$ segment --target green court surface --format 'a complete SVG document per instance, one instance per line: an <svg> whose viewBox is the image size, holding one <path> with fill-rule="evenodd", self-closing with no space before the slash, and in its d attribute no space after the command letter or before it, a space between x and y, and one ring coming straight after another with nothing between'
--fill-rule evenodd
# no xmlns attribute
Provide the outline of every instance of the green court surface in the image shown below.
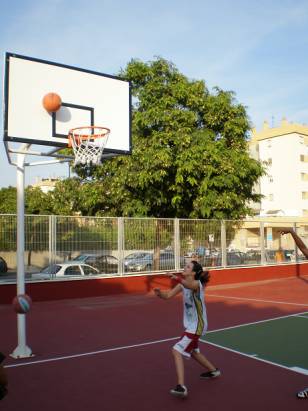
<svg viewBox="0 0 308 411"><path fill-rule="evenodd" d="M207 343L237 352L240 354L252 357L258 360L269 362L275 365L285 367L301 373L308 375L308 312L299 314L287 316L228 328L209 332L202 340Z"/></svg>

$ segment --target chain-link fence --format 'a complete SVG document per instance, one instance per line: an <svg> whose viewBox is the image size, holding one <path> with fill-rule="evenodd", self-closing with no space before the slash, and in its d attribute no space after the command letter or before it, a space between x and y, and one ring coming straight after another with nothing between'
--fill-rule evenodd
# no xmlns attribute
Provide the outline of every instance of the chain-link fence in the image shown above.
<svg viewBox="0 0 308 411"><path fill-rule="evenodd" d="M282 230L288 228L294 229L304 242L308 243L308 223L291 221L285 222L252 220L232 221L180 219L128 218L50 216L26 215L25 220L25 257L26 279L36 280L113 275L129 275L143 273L172 271L183 269L186 262L196 258L204 267L227 267L284 264L303 261L304 257L296 247L291 234L281 235ZM15 215L0 215L0 281L16 281L16 227L17 221Z"/></svg>

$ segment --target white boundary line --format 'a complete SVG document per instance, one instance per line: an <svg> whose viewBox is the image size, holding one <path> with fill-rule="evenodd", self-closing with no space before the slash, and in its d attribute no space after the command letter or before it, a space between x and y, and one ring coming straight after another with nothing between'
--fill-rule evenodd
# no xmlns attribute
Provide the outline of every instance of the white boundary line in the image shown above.
<svg viewBox="0 0 308 411"><path fill-rule="evenodd" d="M228 347L217 344L206 340L200 339L201 342L207 344L244 356L248 358L254 359L262 362L282 368L291 371L305 375L308 375L308 370L300 367L289 367L260 358L259 358L257 354L247 354L237 350L232 349ZM207 332L207 334L211 334L217 332L248 326L252 325L256 325L267 322L272 321L293 317L297 318L298 317L308 319L308 317L301 316L308 313L306 312L308 311L304 312L277 317L259 321L228 327L210 331Z"/></svg>
<svg viewBox="0 0 308 411"><path fill-rule="evenodd" d="M212 290L217 289L217 290L222 289L230 289L248 287L260 286L275 282L289 281L292 280L298 279L298 277L296 276L292 276L288 277L284 277L260 280L245 282L227 284L213 285L209 285L205 288L208 290ZM306 277L304 278L308 277L308 275L302 275L301 278Z"/></svg>
<svg viewBox="0 0 308 411"><path fill-rule="evenodd" d="M308 370L298 367L289 367L263 359L258 357L254 354L250 355L221 345L214 343L202 340L200 340L202 343L211 345L225 350L231 352L241 355L245 357L259 361L265 363L294 372L301 374L308 375Z"/></svg>
<svg viewBox="0 0 308 411"><path fill-rule="evenodd" d="M228 296L224 295L212 294L207 294L206 297L222 298L227 299L231 299L245 301L249 301L267 303L279 304L288 305L299 306L303 306L308 308L308 302L307 304L297 303L287 302L270 300L256 299L252 298L240 297Z"/></svg>
<svg viewBox="0 0 308 411"><path fill-rule="evenodd" d="M178 335L178 337L174 337L166 339L157 340L149 342L131 345L112 348L106 349L90 352L85 353L66 356L57 357L46 359L28 362L25 362L17 364L11 364L4 367L5 368L12 368L30 365L37 364L47 363L50 362L54 362L62 360L77 358L87 356L95 355L103 353L115 351L128 349L157 344L160 343L175 340L181 337L179 337Z"/></svg>
<svg viewBox="0 0 308 411"><path fill-rule="evenodd" d="M89 352L84 353L65 356L50 358L34 361L29 361L16 364L10 364L3 367L5 368L13 368L30 365L40 364L59 361L63 360L83 357L111 352L116 351L158 344L160 343L177 340L180 336L164 339L163 339L142 343L105 349ZM307 314L307 311L299 313L287 315L263 320L249 323L242 324L215 330L208 331L207 334L209 334L221 331L262 323L290 317L294 317L298 316L302 314ZM210 343L206 341L200 340L202 342L210 344L215 345L214 343ZM227 349L226 347L216 345L220 348ZM249 358L253 357L246 354L243 354L249 357ZM233 351L240 354L242 352ZM289 369L287 366L283 368ZM234 350L229 349L230 352Z"/></svg>
<svg viewBox="0 0 308 411"><path fill-rule="evenodd" d="M308 370L304 369L300 367L296 367L296 366L294 367L290 367L291 370L305 375L308 375Z"/></svg>
<svg viewBox="0 0 308 411"><path fill-rule="evenodd" d="M274 321L276 320L285 319L291 317L296 317L308 313L306 310L305 312L303 312L276 317L271 318L242 324L226 327L215 330L208 331L206 334L214 333L217 332L239 328L247 326L260 324L266 322ZM303 317L306 318L308 317Z"/></svg>

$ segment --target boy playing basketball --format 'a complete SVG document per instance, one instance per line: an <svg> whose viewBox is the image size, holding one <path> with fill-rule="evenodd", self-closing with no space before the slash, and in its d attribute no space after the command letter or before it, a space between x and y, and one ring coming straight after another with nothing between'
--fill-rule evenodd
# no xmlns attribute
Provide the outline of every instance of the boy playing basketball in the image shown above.
<svg viewBox="0 0 308 411"><path fill-rule="evenodd" d="M204 286L209 280L209 273L203 271L202 266L196 261L192 261L185 266L182 279L173 275L170 277L178 283L173 289L166 291L162 291L158 288L154 289L155 294L162 299L169 299L182 292L183 296L184 318L184 325L185 331L180 340L174 345L172 353L174 357L178 382L175 388L170 390L170 394L181 397L187 397L188 391L184 382L184 365L183 356L189 358L191 357L208 370L199 376L203 379L209 379L218 377L221 373L219 369L209 362L206 357L201 354L198 347L198 343L200 336L204 335L207 329L207 320L206 309L204 299Z"/></svg>

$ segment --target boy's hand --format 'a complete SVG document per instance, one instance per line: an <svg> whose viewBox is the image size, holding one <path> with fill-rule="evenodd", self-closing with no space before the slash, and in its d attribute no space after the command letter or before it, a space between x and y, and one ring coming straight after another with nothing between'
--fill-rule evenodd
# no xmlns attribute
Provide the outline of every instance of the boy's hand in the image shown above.
<svg viewBox="0 0 308 411"><path fill-rule="evenodd" d="M169 274L169 278L172 280L177 280L179 277L173 274Z"/></svg>

